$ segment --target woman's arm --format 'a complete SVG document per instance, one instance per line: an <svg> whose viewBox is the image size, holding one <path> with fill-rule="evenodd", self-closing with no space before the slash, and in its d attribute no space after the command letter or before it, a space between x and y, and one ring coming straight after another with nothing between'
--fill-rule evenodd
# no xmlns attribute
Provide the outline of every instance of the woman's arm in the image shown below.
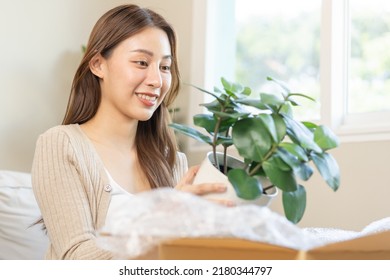
<svg viewBox="0 0 390 280"><path fill-rule="evenodd" d="M101 249L95 244L96 232L95 224L93 220L87 193L86 189L93 189L83 185L81 178L86 170L80 167L76 154L70 142L67 134L59 130L52 130L40 136L37 142L32 171L32 180L34 193L38 202L51 244L54 256L60 259L109 259L113 257L110 252Z"/></svg>

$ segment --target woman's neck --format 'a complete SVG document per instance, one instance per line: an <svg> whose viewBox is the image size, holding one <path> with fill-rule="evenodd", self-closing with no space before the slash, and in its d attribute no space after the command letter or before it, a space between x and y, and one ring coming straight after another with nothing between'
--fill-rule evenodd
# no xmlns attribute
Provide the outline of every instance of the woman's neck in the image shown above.
<svg viewBox="0 0 390 280"><path fill-rule="evenodd" d="M138 122L137 120L133 120L126 122L117 122L111 119L105 118L100 117L96 115L95 117L85 123L81 125L81 127L88 137L94 142L104 146L111 147L115 149L126 150L128 151L133 149L135 146L135 140Z"/></svg>

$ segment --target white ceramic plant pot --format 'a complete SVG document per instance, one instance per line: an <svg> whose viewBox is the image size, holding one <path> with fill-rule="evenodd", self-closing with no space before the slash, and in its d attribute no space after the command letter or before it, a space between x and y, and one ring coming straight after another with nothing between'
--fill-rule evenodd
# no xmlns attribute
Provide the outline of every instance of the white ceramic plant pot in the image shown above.
<svg viewBox="0 0 390 280"><path fill-rule="evenodd" d="M219 171L213 164L214 161L212 152L208 152L206 157L203 161L194 179L194 184L209 183L215 182L218 183L224 183L227 187L227 191L223 193L214 193L203 196L207 198L229 200L233 201L237 205L250 204L254 204L260 206L268 206L273 198L279 193L276 187L268 189L266 194L262 194L258 199L252 200L248 200L242 199L237 196L235 191L233 187L229 181L226 175ZM233 168L242 168L245 164L240 160L228 155L227 162L228 167ZM223 162L223 153L217 153L217 157L220 164ZM271 185L270 181L263 179L265 180L261 180L263 187Z"/></svg>

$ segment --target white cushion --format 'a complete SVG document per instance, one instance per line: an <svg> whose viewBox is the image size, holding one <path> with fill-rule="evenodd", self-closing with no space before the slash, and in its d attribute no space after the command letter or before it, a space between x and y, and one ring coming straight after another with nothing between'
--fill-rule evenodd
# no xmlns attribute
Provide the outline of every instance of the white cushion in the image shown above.
<svg viewBox="0 0 390 280"><path fill-rule="evenodd" d="M16 260L17 259L43 259L48 245L48 239L40 225L30 226L40 218L40 212L33 193L31 183L31 175L28 173L0 170L0 259Z"/></svg>

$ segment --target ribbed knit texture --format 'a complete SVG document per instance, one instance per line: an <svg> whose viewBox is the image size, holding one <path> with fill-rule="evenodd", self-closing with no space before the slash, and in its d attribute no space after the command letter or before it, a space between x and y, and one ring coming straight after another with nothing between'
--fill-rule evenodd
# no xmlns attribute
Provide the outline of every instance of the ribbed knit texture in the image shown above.
<svg viewBox="0 0 390 280"><path fill-rule="evenodd" d="M109 181L103 165L92 144L77 124L57 126L48 130L38 138L32 169L32 182L34 193L41 211L50 242L48 251L46 255L46 259L109 259L113 257L111 253L100 248L96 245L96 231L104 225L110 200L110 192L103 190ZM184 154L178 153L177 162L173 176L176 184L188 169L187 160Z"/></svg>

